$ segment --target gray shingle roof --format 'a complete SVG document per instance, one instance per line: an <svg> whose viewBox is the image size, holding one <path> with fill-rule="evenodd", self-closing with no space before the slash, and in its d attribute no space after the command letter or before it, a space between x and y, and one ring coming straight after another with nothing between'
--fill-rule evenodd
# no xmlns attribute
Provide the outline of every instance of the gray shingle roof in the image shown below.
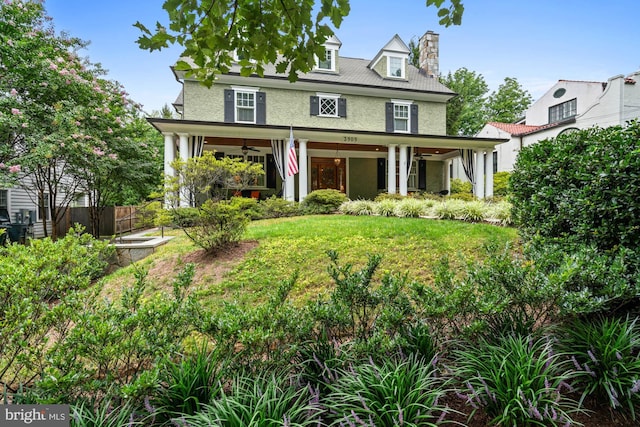
<svg viewBox="0 0 640 427"><path fill-rule="evenodd" d="M437 78L431 77L409 63L406 68L406 79L383 78L376 72L368 67L370 60L345 57L340 56L338 60L338 73L322 71L314 71L299 74L299 81L315 82L387 89L396 89L412 91L438 93L449 95L456 95L453 91L441 84ZM274 64L264 64L264 77L278 79L287 80L287 74L278 74ZM240 65L234 64L231 68L230 74L240 75ZM181 58L187 62L192 62L188 59Z"/></svg>

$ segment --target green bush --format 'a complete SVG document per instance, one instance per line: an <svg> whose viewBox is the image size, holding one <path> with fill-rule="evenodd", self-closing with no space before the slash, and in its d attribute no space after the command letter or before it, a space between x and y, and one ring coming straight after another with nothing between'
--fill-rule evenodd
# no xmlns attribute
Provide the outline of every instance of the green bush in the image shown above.
<svg viewBox="0 0 640 427"><path fill-rule="evenodd" d="M493 192L494 196L503 196L501 197L507 196L508 192L508 186L509 180L511 173L506 171L498 172L493 175Z"/></svg>
<svg viewBox="0 0 640 427"><path fill-rule="evenodd" d="M560 426L574 424L570 415L578 410L579 404L567 397L572 390L570 383L572 375L571 366L561 355L553 350L549 339L545 338L536 339L526 336L506 335L497 342L482 341L468 345L464 345L453 353L456 363L455 376L460 379L461 388L456 394L476 411L481 408L486 411L492 425L524 426L529 425Z"/></svg>
<svg viewBox="0 0 640 427"><path fill-rule="evenodd" d="M66 336L68 329L83 306L79 291L86 289L105 272L107 261L115 251L106 241L98 241L88 234L80 234L79 230L72 229L65 237L55 242L50 239L31 240L29 245L12 244L0 249L0 343L0 383L6 384L8 392L16 392L19 384L28 384L42 372L46 359L46 353L51 346L50 339L54 336Z"/></svg>
<svg viewBox="0 0 640 427"><path fill-rule="evenodd" d="M571 322L561 329L559 335L561 347L574 364L576 376L575 386L577 391L582 394L581 401L589 397L598 402L606 402L612 410L626 410L636 421L636 411L640 406L640 330L637 324L637 318L624 320L616 319L598 318L594 320L580 319Z"/></svg>
<svg viewBox="0 0 640 427"><path fill-rule="evenodd" d="M387 198L383 198L378 201L376 197L375 207L374 205L374 210L377 215L384 216L394 216L397 203L397 199Z"/></svg>
<svg viewBox="0 0 640 427"><path fill-rule="evenodd" d="M290 201L274 195L260 202L261 211L262 211L263 218L274 218L289 217L299 215L301 214L298 203L294 201Z"/></svg>
<svg viewBox="0 0 640 427"><path fill-rule="evenodd" d="M327 214L336 212L342 204L348 200L347 196L343 193L337 190L331 189L325 189L321 190L315 190L308 194L300 204L301 209L307 214Z"/></svg>
<svg viewBox="0 0 640 427"><path fill-rule="evenodd" d="M156 218L158 214L162 209L162 203L158 201L154 201L146 204L138 208L136 213L138 221L139 221L138 225L144 228L148 228L156 226Z"/></svg>
<svg viewBox="0 0 640 427"><path fill-rule="evenodd" d="M601 252L621 247L636 248L640 246L640 200L637 196L637 190L640 186L640 122L635 121L625 127L593 128L562 135L554 139L548 139L524 148L520 153L510 180L510 190L513 206L513 219L526 240L536 236L572 243L587 243L594 246Z"/></svg>
<svg viewBox="0 0 640 427"><path fill-rule="evenodd" d="M374 202L378 202L386 200L401 200L405 198L407 196L403 196L398 193L380 193L375 197Z"/></svg>
<svg viewBox="0 0 640 427"><path fill-rule="evenodd" d="M451 179L450 186L450 191L451 195L456 194L472 194L472 186L471 182L462 180L458 178L453 178L455 179Z"/></svg>
<svg viewBox="0 0 640 427"><path fill-rule="evenodd" d="M182 224L191 224L181 226L186 235L197 245L209 253L215 253L227 249L235 244L240 240L246 229L249 219L247 215L238 202L222 201L216 201L209 199L199 208L194 208L187 210L181 209L176 212L187 212L189 220L195 222L189 222L183 221ZM194 214L192 209L196 209ZM191 217L195 214L195 218Z"/></svg>

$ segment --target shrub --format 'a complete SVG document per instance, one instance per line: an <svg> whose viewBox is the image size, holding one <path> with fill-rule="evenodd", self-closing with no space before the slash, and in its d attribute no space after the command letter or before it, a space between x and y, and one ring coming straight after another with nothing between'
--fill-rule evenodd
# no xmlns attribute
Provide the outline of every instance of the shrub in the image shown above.
<svg viewBox="0 0 640 427"><path fill-rule="evenodd" d="M473 201L463 204L461 211L461 217L464 221L473 222L480 222L484 220L487 214L487 208L484 202L477 201Z"/></svg>
<svg viewBox="0 0 640 427"><path fill-rule="evenodd" d="M377 200L375 205L374 210L377 215L384 216L394 216L397 203L396 199L384 198L378 201Z"/></svg>
<svg viewBox="0 0 640 427"><path fill-rule="evenodd" d="M139 222L138 225L142 227L147 228L152 227L156 225L156 217L161 210L162 212L162 203L158 201L154 201L146 204L142 206L137 209L137 218Z"/></svg>
<svg viewBox="0 0 640 427"><path fill-rule="evenodd" d="M568 425L574 423L570 415L578 410L578 403L566 396L572 389L569 383L572 375L569 363L553 350L550 341L545 338L534 339L528 336L506 335L496 343L482 340L472 345L464 345L453 353L456 363L455 376L460 379L462 388L456 394L475 410L484 409L494 425Z"/></svg>
<svg viewBox="0 0 640 427"><path fill-rule="evenodd" d="M374 202L379 202L385 200L401 200L405 198L405 196L403 196L398 193L380 193L375 197Z"/></svg>
<svg viewBox="0 0 640 427"><path fill-rule="evenodd" d="M398 425L414 427L421 426L435 426L446 413L446 409L437 402L443 397L445 383L436 375L435 360L426 360L415 356L411 356L405 360L387 360L379 365L372 361L342 370L338 380L329 385L330 393L324 401L328 408L334 422L330 425L357 425L390 426Z"/></svg>
<svg viewBox="0 0 640 427"><path fill-rule="evenodd" d="M496 203L493 203L489 206L487 216L492 219L498 220L501 225L507 226L513 224L511 213L512 207L511 203L504 201L500 201Z"/></svg>
<svg viewBox="0 0 640 427"><path fill-rule="evenodd" d="M343 193L337 190L331 189L324 189L322 190L315 190L308 194L300 204L301 209L308 214L327 214L336 212L339 208L341 204L348 200L347 196Z"/></svg>
<svg viewBox="0 0 640 427"><path fill-rule="evenodd" d="M289 217L299 215L300 211L298 203L294 201L290 201L274 195L260 202L263 218L274 218Z"/></svg>
<svg viewBox="0 0 640 427"><path fill-rule="evenodd" d="M32 240L28 246L15 244L0 248L0 336L0 380L10 392L15 392L18 383L28 384L42 372L47 349L51 346L49 341L52 336L65 337L73 321L82 307L82 301L77 291L86 289L93 281L104 273L107 265L106 260L113 255L114 249L105 241L98 241L88 234L80 234L80 230L71 229L65 237L54 242L49 238Z"/></svg>
<svg viewBox="0 0 640 427"><path fill-rule="evenodd" d="M514 222L519 227L524 238L529 239L537 236L547 239L557 239L569 243L589 243L602 252L620 247L635 248L640 247L640 201L636 191L640 186L640 122L634 120L625 127L593 128L562 135L554 139L548 139L524 148L520 153L509 182L512 201Z"/></svg>
<svg viewBox="0 0 640 427"><path fill-rule="evenodd" d="M260 219L264 216L260 205L257 199L245 197L232 197L230 203L231 205L239 208L239 210L252 220Z"/></svg>
<svg viewBox="0 0 640 427"><path fill-rule="evenodd" d="M472 194L472 186L471 182L462 180L457 178L451 179L450 186L451 190L451 195L456 194L460 194L465 193Z"/></svg>
<svg viewBox="0 0 640 427"><path fill-rule="evenodd" d="M399 217L419 217L425 214L426 208L426 204L421 200L416 199L412 198L405 198L397 202L395 209L395 215Z"/></svg>
<svg viewBox="0 0 640 427"><path fill-rule="evenodd" d="M182 209L177 212L189 212L189 219L193 214L195 217L195 222L191 225L182 225L183 230L188 237L197 245L209 253L215 253L224 250L237 243L241 238L246 229L249 219L238 204L227 201L214 201L210 199L205 202L194 214L192 210L183 211Z"/></svg>
<svg viewBox="0 0 640 427"><path fill-rule="evenodd" d="M465 203L464 201L452 199L451 198L441 203L436 204L433 208L433 212L436 217L440 219L448 219L450 220L458 218L462 216Z"/></svg>
<svg viewBox="0 0 640 427"><path fill-rule="evenodd" d="M81 400L70 405L70 425L74 427L111 427L134 426L141 426L145 425L130 402L120 403L116 400L108 398L96 402L94 399L85 400Z"/></svg>
<svg viewBox="0 0 640 427"><path fill-rule="evenodd" d="M560 342L567 356L571 358L576 370L576 390L582 394L581 402L586 398L591 398L598 402L606 402L612 410L627 410L633 419L636 420L636 410L640 404L640 330L637 324L637 318L624 320L600 317L594 320L578 319L568 324L559 331Z"/></svg>
<svg viewBox="0 0 640 427"><path fill-rule="evenodd" d="M498 172L493 175L493 192L494 196L499 196L503 197L508 195L508 184L510 176L510 172L505 171L501 172Z"/></svg>
<svg viewBox="0 0 640 427"><path fill-rule="evenodd" d="M354 201L349 201L345 202L340 206L339 211L342 213L352 215L372 215L374 212L375 203L371 201L367 200L358 200Z"/></svg>

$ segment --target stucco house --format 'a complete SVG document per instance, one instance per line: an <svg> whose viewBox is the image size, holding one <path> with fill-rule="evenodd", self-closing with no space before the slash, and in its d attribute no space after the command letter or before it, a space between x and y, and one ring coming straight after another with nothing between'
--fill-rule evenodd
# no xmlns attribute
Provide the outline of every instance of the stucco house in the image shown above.
<svg viewBox="0 0 640 427"><path fill-rule="evenodd" d="M303 200L312 190L330 188L341 190L352 199L370 199L382 192L405 194L416 191L439 192L449 189L450 165L461 149L470 149L479 154L491 153L504 138L446 136L446 102L457 95L438 81L438 63L439 35L429 31L420 40L420 69L409 64L409 47L396 35L370 59L349 58L340 55L341 42L335 35L326 42L326 57L319 60L314 70L299 76L299 80L292 84L272 66L266 66L264 77L239 75L240 67L235 64L229 73L220 75L210 89L173 68L174 76L183 86L174 105L181 117L177 119L148 118L149 122L165 137L165 175L174 175L171 163L177 156L183 159L199 155L205 150L215 150L217 156L240 157L263 165L266 175L251 190L262 197L278 194L290 200ZM288 177L284 151L293 132L299 173ZM477 194L481 197L492 195L493 184L490 165ZM478 169L483 171L485 155L478 155ZM189 205L189 200L181 200L182 205Z"/></svg>
<svg viewBox="0 0 640 427"><path fill-rule="evenodd" d="M508 142L497 146L493 154L494 172L511 171L521 148L545 139L555 137L564 132L596 126L603 127L622 125L631 120L640 118L640 70L626 76L620 75L612 77L606 82L597 82L560 80L552 87L526 111L525 118L517 123L508 123L488 122L477 136L484 138L508 138Z"/></svg>

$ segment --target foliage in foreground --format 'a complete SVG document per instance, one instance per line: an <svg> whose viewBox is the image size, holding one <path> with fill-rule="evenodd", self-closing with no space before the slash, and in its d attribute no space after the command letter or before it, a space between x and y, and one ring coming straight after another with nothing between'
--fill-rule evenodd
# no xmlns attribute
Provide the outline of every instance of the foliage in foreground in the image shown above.
<svg viewBox="0 0 640 427"><path fill-rule="evenodd" d="M458 397L462 399L475 410L483 408L491 419L492 424L522 426L527 425L552 426L572 424L571 414L579 410L579 403L570 399L564 394L573 390L571 386L572 374L570 363L558 353L554 351L548 338L535 339L529 336L506 334L495 343L482 340L478 345L464 346L454 352L458 365L455 371L456 377L461 381L462 392L458 391Z"/></svg>
<svg viewBox="0 0 640 427"><path fill-rule="evenodd" d="M560 343L564 351L574 364L576 390L581 393L581 400L588 398L601 402L606 402L611 409L627 411L635 421L636 410L640 405L640 332L636 319L624 319L600 317L592 320L578 319L565 325L559 332Z"/></svg>
<svg viewBox="0 0 640 427"><path fill-rule="evenodd" d="M90 286L93 280L104 274L107 262L113 251L105 242L96 241L91 236L72 229L64 238L54 242L50 239L31 240L29 245L12 244L0 248L0 340L0 383L6 384L9 389L15 391L19 383L29 383L44 369L45 356L50 346L49 338L53 335L66 338L71 328L71 323L82 306L82 302L77 297L78 292Z"/></svg>

